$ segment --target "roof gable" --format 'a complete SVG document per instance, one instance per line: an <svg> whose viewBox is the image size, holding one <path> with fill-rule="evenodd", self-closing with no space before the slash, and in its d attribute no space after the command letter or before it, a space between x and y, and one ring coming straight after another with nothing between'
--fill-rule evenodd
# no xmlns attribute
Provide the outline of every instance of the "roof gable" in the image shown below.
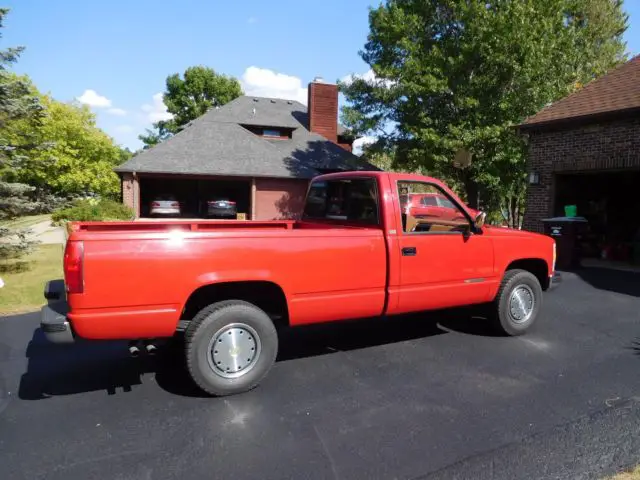
<svg viewBox="0 0 640 480"><path fill-rule="evenodd" d="M585 87L546 107L536 114L528 118L522 123L521 127L533 126L566 120L606 114L640 108L640 54L627 62L589 83Z"/></svg>

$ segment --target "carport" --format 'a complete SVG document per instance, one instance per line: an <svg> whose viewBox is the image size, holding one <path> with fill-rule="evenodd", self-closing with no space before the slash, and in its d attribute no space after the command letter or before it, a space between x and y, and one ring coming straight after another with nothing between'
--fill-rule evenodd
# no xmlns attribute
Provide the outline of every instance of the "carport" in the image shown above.
<svg viewBox="0 0 640 480"><path fill-rule="evenodd" d="M231 179L216 177L211 178L203 177L188 177L182 178L174 176L140 176L139 182L140 194L140 217L148 217L151 203L157 195L173 194L181 205L182 217L197 218L206 216L206 202L210 200L226 199L236 202L238 214L244 214L249 218L251 210L251 179Z"/></svg>
<svg viewBox="0 0 640 480"><path fill-rule="evenodd" d="M583 238L580 246L583 257L607 258L609 260L628 262L633 260L636 243L640 241L640 196L637 191L640 181L640 171L601 171L582 173L555 174L555 187L554 216L564 216L564 205L576 205L578 215L586 218L589 222L588 232Z"/></svg>

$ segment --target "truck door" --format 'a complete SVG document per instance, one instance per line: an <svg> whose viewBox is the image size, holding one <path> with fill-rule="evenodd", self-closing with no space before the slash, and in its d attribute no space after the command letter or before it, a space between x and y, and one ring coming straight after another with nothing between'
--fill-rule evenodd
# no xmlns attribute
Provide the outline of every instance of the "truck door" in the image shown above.
<svg viewBox="0 0 640 480"><path fill-rule="evenodd" d="M399 194L402 231L398 232L398 247L400 251L400 281L398 287L397 313L443 308L460 305L488 302L493 272L494 255L491 240L481 234L472 233L471 220L457 201L436 184L413 180L398 180L397 185ZM426 194L424 198L446 198L449 202L443 202L438 208L444 210L441 215L420 215L419 209L412 209L401 203L413 194Z"/></svg>

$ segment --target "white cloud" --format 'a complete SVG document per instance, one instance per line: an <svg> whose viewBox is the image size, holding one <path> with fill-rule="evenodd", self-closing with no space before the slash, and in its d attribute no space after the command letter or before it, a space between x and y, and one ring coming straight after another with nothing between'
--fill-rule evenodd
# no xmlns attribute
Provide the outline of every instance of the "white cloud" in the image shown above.
<svg viewBox="0 0 640 480"><path fill-rule="evenodd" d="M377 141L377 138L373 136L365 136L356 139L353 143L353 153L357 155L361 155L363 151L363 146L371 144Z"/></svg>
<svg viewBox="0 0 640 480"><path fill-rule="evenodd" d="M119 125L115 127L114 131L120 134L126 134L131 133L134 131L134 127L130 125L126 124L122 124L124 125Z"/></svg>
<svg viewBox="0 0 640 480"><path fill-rule="evenodd" d="M127 111L121 108L111 108L107 110L107 113L117 116L125 116L127 115Z"/></svg>
<svg viewBox="0 0 640 480"><path fill-rule="evenodd" d="M247 23L252 24L254 24L258 22L258 18L253 16L248 18Z"/></svg>
<svg viewBox="0 0 640 480"><path fill-rule="evenodd" d="M394 85L396 81L389 80L385 80L378 78L371 68L363 74L351 74L341 78L341 81L347 85L351 83L356 79L363 79L366 83L381 86L390 87Z"/></svg>
<svg viewBox="0 0 640 480"><path fill-rule="evenodd" d="M163 120L168 120L172 118L172 114L169 113L166 106L163 101L163 93L155 93L152 98L152 104L146 104L142 105L141 109L146 115L146 120L153 123Z"/></svg>
<svg viewBox="0 0 640 480"><path fill-rule="evenodd" d="M241 78L242 87L247 95L277 98L291 100L296 100L306 105L307 101L307 88L304 88L301 79L297 77L275 72L271 70L252 66L246 69Z"/></svg>
<svg viewBox="0 0 640 480"><path fill-rule="evenodd" d="M87 89L81 96L77 97L78 101L91 107L103 108L110 107L112 103L111 100L106 97L99 95L96 91L91 89Z"/></svg>

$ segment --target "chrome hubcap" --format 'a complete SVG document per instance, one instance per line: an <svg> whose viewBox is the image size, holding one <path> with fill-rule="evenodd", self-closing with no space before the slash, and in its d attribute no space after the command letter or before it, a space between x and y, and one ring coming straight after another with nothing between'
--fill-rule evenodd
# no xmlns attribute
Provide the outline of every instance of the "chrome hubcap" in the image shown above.
<svg viewBox="0 0 640 480"><path fill-rule="evenodd" d="M520 285L514 289L511 294L509 304L509 309L512 320L516 323L523 323L529 320L533 312L535 303L534 293L530 287L526 285Z"/></svg>
<svg viewBox="0 0 640 480"><path fill-rule="evenodd" d="M261 345L259 337L256 331L251 327L245 324L235 323L226 326L219 330L212 338L209 344L209 362L210 366L215 373L225 378L237 378L249 372L256 364L260 354L261 349Z"/></svg>

